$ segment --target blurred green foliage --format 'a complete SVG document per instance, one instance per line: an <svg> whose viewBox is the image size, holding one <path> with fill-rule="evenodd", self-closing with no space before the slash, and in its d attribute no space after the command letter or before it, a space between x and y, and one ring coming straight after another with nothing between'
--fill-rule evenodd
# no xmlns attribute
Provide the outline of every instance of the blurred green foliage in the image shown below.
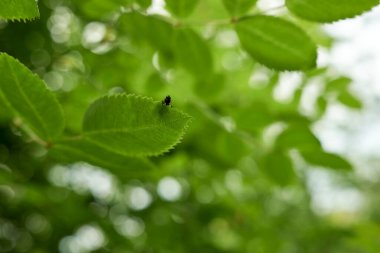
<svg viewBox="0 0 380 253"><path fill-rule="evenodd" d="M334 42L317 24L292 18L284 5L277 18L259 17L259 25L254 24L251 14L266 14L255 6L256 1L186 0L166 1L165 14L151 13L151 1L137 0L91 0L87 1L39 0L38 5L41 18L27 23L0 20L0 51L5 53L0 60L0 83L0 252L163 252L254 252L261 253L286 252L377 253L380 248L380 213L378 197L379 180L365 181L356 175L348 159L325 150L312 129L332 105L342 104L347 110L362 109L362 102L349 91L350 77L337 75L328 65L297 73L297 81L288 78L290 73L271 69L308 69L315 64L315 44L329 51ZM360 191L368 203L361 211L353 213L338 211L326 214L316 209L309 179L315 170L327 170L341 181L335 184L347 185ZM135 94L153 98L133 103L128 99L97 114L91 127L152 124L163 133L150 132L145 135L135 134L136 142L113 135L95 145L92 138L82 138L82 122L87 110L94 101L104 96L127 98L119 93ZM149 143L166 143L158 147L162 152L178 142L186 129L183 139L175 148L159 156L127 156L120 143L145 143L145 148L153 148ZM351 17L376 4L369 0L361 4L349 2L345 14L336 5L322 17L322 22ZM53 95L57 97L66 121L63 135L48 143L38 130L41 126L29 111L51 124L51 131L60 132L63 125L55 99L44 99ZM286 4L295 15L311 20L328 5L325 0L315 5L310 13L302 11L300 1L290 1ZM50 93L39 98L32 93L42 90L42 82L25 70L25 66L45 81ZM162 120L149 109L153 105L166 111L168 120ZM291 92L290 96L281 99L277 94L284 83ZM161 100L171 95L173 108L162 105ZM319 90L311 97L306 91L314 84ZM185 113L191 115L191 123L185 129ZM16 79L21 88L11 92ZM305 98L311 110L306 110L302 102ZM253 52L256 41L262 50ZM298 55L303 60L290 59L291 55ZM23 101L29 101L32 106L27 107ZM8 80L13 70L15 78ZM380 164L375 158L373 167ZM18 19L29 19L26 14ZM121 149L113 148L117 142ZM26 74L18 75L23 68ZM278 20L279 29L274 28Z"/></svg>

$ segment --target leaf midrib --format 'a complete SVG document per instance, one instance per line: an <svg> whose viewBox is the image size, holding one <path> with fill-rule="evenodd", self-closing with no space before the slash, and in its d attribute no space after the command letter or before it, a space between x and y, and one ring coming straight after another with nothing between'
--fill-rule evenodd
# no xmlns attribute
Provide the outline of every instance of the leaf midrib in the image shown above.
<svg viewBox="0 0 380 253"><path fill-rule="evenodd" d="M14 72L14 70L12 66L9 62L7 58L5 56L5 61L9 68L12 76L15 82L16 86L24 100L25 100L27 104L31 109L37 120L41 125L44 133L49 139L50 137L50 136L48 132L47 127L45 124L45 123L38 113L36 109L33 104L28 98L22 89L18 79ZM39 131L35 129L35 127L32 128L37 131Z"/></svg>
<svg viewBox="0 0 380 253"><path fill-rule="evenodd" d="M142 130L152 129L157 128L166 127L170 125L170 123L172 123L182 120L187 120L184 118L177 118L179 119L174 119L167 123L169 123L169 124L161 124L147 125L142 127L130 128L111 128L96 130L86 130L85 128L85 134L93 134L112 133L119 133L128 132L126 133L136 132Z"/></svg>
<svg viewBox="0 0 380 253"><path fill-rule="evenodd" d="M296 50L292 48L287 46L287 45L282 43L277 40L276 40L262 32L257 29L253 29L245 28L243 26L243 30L247 30L252 33L259 37L261 37L263 40L275 45L276 46L290 52L291 53L301 59L305 60L305 58L303 54Z"/></svg>

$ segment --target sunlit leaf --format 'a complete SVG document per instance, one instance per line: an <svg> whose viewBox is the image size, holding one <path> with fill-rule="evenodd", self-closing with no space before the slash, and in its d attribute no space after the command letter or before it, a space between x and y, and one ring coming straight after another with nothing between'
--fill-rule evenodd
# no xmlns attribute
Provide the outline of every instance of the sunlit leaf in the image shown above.
<svg viewBox="0 0 380 253"><path fill-rule="evenodd" d="M289 10L296 15L300 17L311 21L322 22L326 23L335 21L347 18L351 18L358 15L370 10L374 7L379 4L379 0L346 0L342 2L341 0L286 0L286 5Z"/></svg>
<svg viewBox="0 0 380 253"><path fill-rule="evenodd" d="M252 17L239 20L236 26L236 30L243 48L257 61L271 68L278 70L306 70L315 67L317 54L315 45L309 37L303 30L292 23L279 18L270 16L257 15Z"/></svg>
<svg viewBox="0 0 380 253"><path fill-rule="evenodd" d="M120 16L117 26L121 34L125 35L130 39L137 43L146 42L154 48L159 50L170 51L173 31L172 25L157 16L146 16L141 14L137 12L133 12L129 13L126 13Z"/></svg>
<svg viewBox="0 0 380 253"><path fill-rule="evenodd" d="M2 79L0 83L0 91L2 99L5 100L7 105L12 108L23 121L39 136L45 140L50 140L60 135L64 127L63 111L54 95L47 88L45 84L38 76L34 74L22 64L11 56L4 54L0 54L0 70Z"/></svg>
<svg viewBox="0 0 380 253"><path fill-rule="evenodd" d="M34 0L1 0L0 3L0 19L21 20L25 19L29 20L30 19L34 19L39 17L39 12L37 4L38 3Z"/></svg>
<svg viewBox="0 0 380 253"><path fill-rule="evenodd" d="M83 128L86 137L89 141L97 144L105 149L121 155L134 156L141 156L158 155L174 147L180 140L184 133L189 120L189 116L170 106L163 105L150 99L133 95L120 94L101 98L94 102L87 111L84 119Z"/></svg>

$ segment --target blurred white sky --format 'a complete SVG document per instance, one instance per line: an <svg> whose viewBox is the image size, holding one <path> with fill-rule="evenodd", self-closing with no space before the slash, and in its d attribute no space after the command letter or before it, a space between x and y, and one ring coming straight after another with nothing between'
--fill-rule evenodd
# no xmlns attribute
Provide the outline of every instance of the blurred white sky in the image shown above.
<svg viewBox="0 0 380 253"><path fill-rule="evenodd" d="M323 55L321 60L330 63L340 72L354 78L352 89L364 102L365 108L360 112L350 112L336 107L331 109L323 124L323 131L320 131L321 136L327 148L334 151L343 152L357 156L368 156L372 155L376 156L380 155L380 90L380 8L378 7L372 11L362 16L352 19L342 21L326 26L326 30L335 37L339 38L339 42L334 47L332 51L326 55ZM345 135L341 133L341 126L347 127L349 131Z"/></svg>

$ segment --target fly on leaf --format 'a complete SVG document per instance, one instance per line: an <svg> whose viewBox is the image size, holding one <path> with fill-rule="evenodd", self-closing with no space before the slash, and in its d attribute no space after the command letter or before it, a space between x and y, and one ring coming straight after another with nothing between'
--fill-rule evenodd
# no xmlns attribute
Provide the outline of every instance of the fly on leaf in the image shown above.
<svg viewBox="0 0 380 253"><path fill-rule="evenodd" d="M171 106L171 98L168 94L168 97L167 95L163 101L162 99L162 105Z"/></svg>

